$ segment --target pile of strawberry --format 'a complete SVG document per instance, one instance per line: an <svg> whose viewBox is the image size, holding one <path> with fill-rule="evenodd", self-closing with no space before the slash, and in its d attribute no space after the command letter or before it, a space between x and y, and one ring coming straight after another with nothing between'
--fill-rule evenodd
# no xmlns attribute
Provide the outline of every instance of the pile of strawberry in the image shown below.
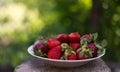
<svg viewBox="0 0 120 72"><path fill-rule="evenodd" d="M54 38L47 38L49 39L43 38L45 37L40 38L40 40L35 43L33 49L34 47L34 51L35 55L47 58L53 59L68 60L79 60L93 58L98 56L104 49L104 48L101 44L96 42L96 41L98 34L96 33L90 34L86 34L82 36L76 32L72 32L74 33L70 33L69 35L64 33L64 34L55 35L57 36Z"/></svg>

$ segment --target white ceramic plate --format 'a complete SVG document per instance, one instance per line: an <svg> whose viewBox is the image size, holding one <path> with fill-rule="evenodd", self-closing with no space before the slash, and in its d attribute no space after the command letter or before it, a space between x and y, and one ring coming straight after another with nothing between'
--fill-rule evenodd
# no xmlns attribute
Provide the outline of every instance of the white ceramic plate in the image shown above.
<svg viewBox="0 0 120 72"><path fill-rule="evenodd" d="M102 57L105 53L105 49L102 54L94 58L87 59L81 60L59 60L47 58L41 57L34 54L33 45L31 45L28 49L28 53L33 56L38 58L42 60L46 63L54 66L63 67L74 67L83 65L90 61L95 60Z"/></svg>

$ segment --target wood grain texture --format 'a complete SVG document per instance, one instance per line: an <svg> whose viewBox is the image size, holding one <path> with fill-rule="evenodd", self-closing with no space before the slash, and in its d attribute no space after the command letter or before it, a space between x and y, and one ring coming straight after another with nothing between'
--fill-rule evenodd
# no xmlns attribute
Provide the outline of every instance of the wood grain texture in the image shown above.
<svg viewBox="0 0 120 72"><path fill-rule="evenodd" d="M45 64L44 62L36 58L33 59L28 61L27 61L23 63L15 68L14 72L111 72L110 68L108 67L102 59L98 59L90 62L86 64L79 67L65 68L56 67Z"/></svg>

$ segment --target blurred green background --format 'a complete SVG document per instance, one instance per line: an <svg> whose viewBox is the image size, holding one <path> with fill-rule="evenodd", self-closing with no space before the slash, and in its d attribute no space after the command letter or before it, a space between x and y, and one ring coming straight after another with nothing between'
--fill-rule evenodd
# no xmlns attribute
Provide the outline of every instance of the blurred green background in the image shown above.
<svg viewBox="0 0 120 72"><path fill-rule="evenodd" d="M99 40L105 39L107 42L107 50L106 55L102 58L106 61L120 61L120 0L0 0L0 69L12 69L24 61L28 60L29 59L33 57L29 55L27 51L27 48L32 44L41 36L49 36L61 33L66 33L77 32L81 34L82 35L86 33L90 33L97 32L99 33Z"/></svg>

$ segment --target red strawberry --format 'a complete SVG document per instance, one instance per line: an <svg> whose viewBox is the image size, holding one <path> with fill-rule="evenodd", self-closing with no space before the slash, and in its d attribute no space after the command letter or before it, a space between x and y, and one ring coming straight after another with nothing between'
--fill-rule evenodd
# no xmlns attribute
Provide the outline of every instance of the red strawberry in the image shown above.
<svg viewBox="0 0 120 72"><path fill-rule="evenodd" d="M77 52L77 59L80 60L92 58L91 56L86 57L85 54L82 56L79 55L80 52Z"/></svg>
<svg viewBox="0 0 120 72"><path fill-rule="evenodd" d="M80 41L80 35L76 32L69 34L69 38L70 42L75 43L79 43Z"/></svg>
<svg viewBox="0 0 120 72"><path fill-rule="evenodd" d="M81 39L90 39L90 34L86 34L82 36Z"/></svg>
<svg viewBox="0 0 120 72"><path fill-rule="evenodd" d="M69 36L66 34L60 34L56 36L57 40L58 40L63 43L67 43L69 40Z"/></svg>
<svg viewBox="0 0 120 72"><path fill-rule="evenodd" d="M71 60L76 60L77 59L76 54L72 53L68 56L68 58L66 59Z"/></svg>
<svg viewBox="0 0 120 72"><path fill-rule="evenodd" d="M93 57L96 57L97 55L98 48L96 47L95 43L88 43L88 47L93 49Z"/></svg>
<svg viewBox="0 0 120 72"><path fill-rule="evenodd" d="M41 42L36 42L34 46L34 51L38 51L38 49L41 53L42 51L42 54L47 53L47 49L48 50L45 44Z"/></svg>
<svg viewBox="0 0 120 72"><path fill-rule="evenodd" d="M59 46L57 46L53 48L48 51L48 58L55 59L60 59L61 55L61 47Z"/></svg>
<svg viewBox="0 0 120 72"><path fill-rule="evenodd" d="M74 52L70 47L69 49L65 49L65 50L61 58L61 59L66 60L76 60L77 58L75 50Z"/></svg>
<svg viewBox="0 0 120 72"><path fill-rule="evenodd" d="M70 43L70 47L74 48L72 49L74 50L78 50L76 49L80 48L80 44L78 43Z"/></svg>
<svg viewBox="0 0 120 72"><path fill-rule="evenodd" d="M88 47L83 45L81 49L80 47L77 51L77 59L79 60L92 58L93 57L92 54L92 49L88 48Z"/></svg>
<svg viewBox="0 0 120 72"><path fill-rule="evenodd" d="M60 45L60 41L53 39L54 38L49 38L48 40L48 44L47 44L49 48L53 48Z"/></svg>

